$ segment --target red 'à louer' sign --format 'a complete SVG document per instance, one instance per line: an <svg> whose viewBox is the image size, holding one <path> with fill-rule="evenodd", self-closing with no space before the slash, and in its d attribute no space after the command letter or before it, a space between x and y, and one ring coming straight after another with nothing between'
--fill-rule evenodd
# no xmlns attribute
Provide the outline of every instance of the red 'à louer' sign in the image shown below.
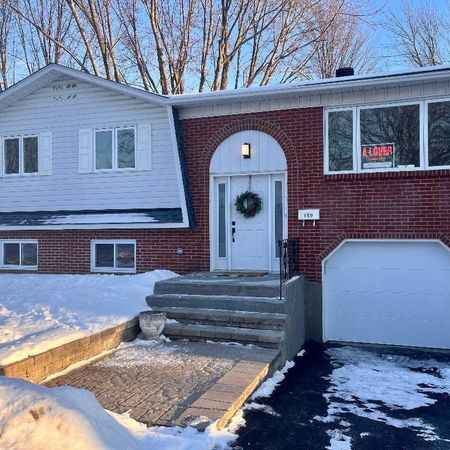
<svg viewBox="0 0 450 450"><path fill-rule="evenodd" d="M394 167L395 144L391 143L386 143L384 144L367 144L361 145L361 158L362 168L370 169L371 168L385 168Z"/></svg>

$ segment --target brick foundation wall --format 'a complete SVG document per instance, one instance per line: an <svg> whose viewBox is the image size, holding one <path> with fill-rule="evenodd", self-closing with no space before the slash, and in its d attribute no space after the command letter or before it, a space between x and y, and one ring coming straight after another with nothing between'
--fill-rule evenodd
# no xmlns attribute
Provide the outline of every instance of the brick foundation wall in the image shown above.
<svg viewBox="0 0 450 450"><path fill-rule="evenodd" d="M310 281L321 281L321 260L344 239L357 238L439 239L450 246L450 170L369 174L323 175L323 108L309 108L183 120L181 123L197 226L193 229L155 230L139 230L0 232L0 239L27 238L39 240L39 271L45 273L86 273L90 271L90 239L137 239L137 272L166 267L180 273L209 270L209 166L212 155L222 141L236 132L251 129L268 133L278 141L286 154L288 167L288 237L300 237L300 267ZM321 219L315 225L308 223L303 227L296 217L299 208L321 208ZM175 254L178 247L184 248L184 255Z"/></svg>

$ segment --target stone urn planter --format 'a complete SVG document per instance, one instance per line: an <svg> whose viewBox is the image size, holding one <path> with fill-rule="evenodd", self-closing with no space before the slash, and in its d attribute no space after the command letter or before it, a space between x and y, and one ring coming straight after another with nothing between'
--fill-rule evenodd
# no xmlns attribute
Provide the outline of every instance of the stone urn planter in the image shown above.
<svg viewBox="0 0 450 450"><path fill-rule="evenodd" d="M150 311L144 311L139 313L139 324L142 331L144 335L147 340L158 339L162 332L163 331L166 319L166 314L158 312Z"/></svg>

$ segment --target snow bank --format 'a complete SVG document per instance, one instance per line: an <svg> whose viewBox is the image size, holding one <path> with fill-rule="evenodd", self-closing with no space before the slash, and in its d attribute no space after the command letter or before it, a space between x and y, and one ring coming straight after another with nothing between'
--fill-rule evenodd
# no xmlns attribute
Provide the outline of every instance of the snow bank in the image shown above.
<svg viewBox="0 0 450 450"><path fill-rule="evenodd" d="M218 431L212 426L207 429L205 433L200 433L192 428L168 428L160 427L148 428L125 415L119 415L105 411L89 391L68 387L49 388L32 384L23 380L0 377L0 447L18 450L42 450L52 448L63 448L69 450L146 450L205 450L226 448L237 436L230 431Z"/></svg>
<svg viewBox="0 0 450 450"><path fill-rule="evenodd" d="M78 338L104 330L133 317L142 310L149 309L144 298L151 295L156 281L176 276L172 271L159 270L143 274L118 276L112 275L46 275L28 274L24 275L6 274L0 276L0 365L4 365L53 348Z"/></svg>

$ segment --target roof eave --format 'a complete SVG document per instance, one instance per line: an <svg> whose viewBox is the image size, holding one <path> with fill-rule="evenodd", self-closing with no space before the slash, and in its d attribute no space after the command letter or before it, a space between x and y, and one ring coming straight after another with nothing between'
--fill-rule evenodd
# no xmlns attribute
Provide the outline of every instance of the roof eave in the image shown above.
<svg viewBox="0 0 450 450"><path fill-rule="evenodd" d="M235 100L243 97L247 100L255 100L286 96L292 94L312 94L327 91L331 92L348 88L358 88L371 87L375 88L383 85L421 81L438 81L442 79L450 79L450 66L439 70L427 72L420 71L414 73L394 75L389 75L356 79L353 77L345 77L322 82L303 85L282 85L275 88L259 91L255 89L247 91L243 90L231 91L223 91L200 94L191 94L175 96L168 96L168 102L173 106L185 106L207 104L216 102L229 101Z"/></svg>
<svg viewBox="0 0 450 450"><path fill-rule="evenodd" d="M128 86L90 74L82 72L81 71L56 64L50 64L22 80L0 93L0 108L3 101L7 99L11 96L19 92L53 72L64 75L70 76L85 82L136 98L148 102L163 106L167 106L167 97L159 94L147 92L133 87Z"/></svg>

